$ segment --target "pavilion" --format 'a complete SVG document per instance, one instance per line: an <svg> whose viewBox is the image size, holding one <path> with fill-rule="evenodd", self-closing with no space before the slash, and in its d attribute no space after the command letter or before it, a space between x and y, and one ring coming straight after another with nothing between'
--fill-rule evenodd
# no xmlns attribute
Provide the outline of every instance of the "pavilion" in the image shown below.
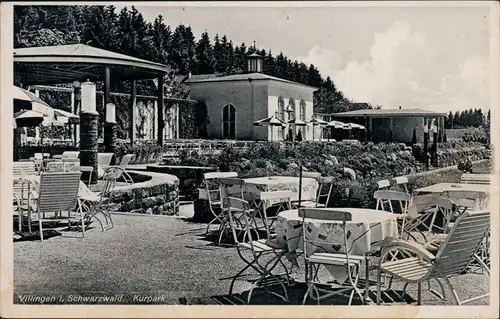
<svg viewBox="0 0 500 319"><path fill-rule="evenodd" d="M88 84L80 82L90 81L95 82L100 81L104 83L104 94L105 114L101 114L106 120L104 127L104 141L105 151L114 153L116 138L116 122L114 116L114 106L111 102L110 93L111 81L131 81L130 104L130 111L133 119L136 96L136 80L157 80L157 143L163 146L164 114L165 102L176 103L193 102L189 100L164 98L164 76L170 73L171 69L165 65L93 47L83 44L73 44L56 46L23 48L15 49L13 58L14 62L14 84L21 87L36 85L45 85L69 83L73 83L73 93L74 104L73 113L77 114L82 104L82 87ZM93 111L80 115L80 144L82 165L93 166L97 172L97 134L96 130L98 114L94 104ZM131 125L131 145L134 141L134 125ZM91 103L95 104L95 95ZM105 113L110 113L110 117Z"/></svg>
<svg viewBox="0 0 500 319"><path fill-rule="evenodd" d="M444 135L444 123L445 113L431 111L417 108L413 109L406 109L401 108L397 109L364 109L347 112L329 114L329 118L341 121L353 122L367 127L368 140L375 142L394 142L411 143L413 136L415 130L417 142L422 142L424 129L427 124L428 129L432 129L429 124L433 123L442 139Z"/></svg>
<svg viewBox="0 0 500 319"><path fill-rule="evenodd" d="M14 81L16 86L46 85L68 83L73 83L74 91L79 94L80 82L90 81L95 82L100 81L104 82L104 101L105 105L111 102L110 95L111 80L132 82L130 96L132 101L130 108L133 117L132 109L135 105L136 93L136 81L140 80L157 79L157 100L158 104L157 113L158 124L157 128L158 144L163 146L164 114L163 110L165 102L174 103L188 103L193 101L164 97L162 89L164 85L164 76L172 71L168 66L153 62L97 48L83 44L73 44L56 46L23 48L14 50ZM74 113L78 113L79 95L75 94ZM130 134L132 144L134 136ZM107 128L105 126L105 137ZM131 132L134 126L131 125ZM108 150L109 145L105 145Z"/></svg>

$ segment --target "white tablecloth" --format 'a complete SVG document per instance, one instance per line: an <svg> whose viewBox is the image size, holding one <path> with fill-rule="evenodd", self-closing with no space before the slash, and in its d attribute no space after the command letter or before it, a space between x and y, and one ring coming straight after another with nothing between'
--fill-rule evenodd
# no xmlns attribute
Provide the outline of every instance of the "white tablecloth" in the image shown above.
<svg viewBox="0 0 500 319"><path fill-rule="evenodd" d="M414 190L414 195L427 194L440 194L449 191L460 191L479 192L483 193L487 196L490 192L490 184L476 184L454 183L440 183L432 185Z"/></svg>
<svg viewBox="0 0 500 319"><path fill-rule="evenodd" d="M321 210L327 210L345 211L352 214L352 221L346 221L348 250L351 255L363 255L370 252L372 244L380 242L387 236L394 237L398 237L397 219L398 214L394 214L378 210L350 208L324 208ZM342 221L336 221L317 219L311 219L305 218L307 244L306 250L308 257L316 252L327 253L345 253L346 249L344 242L344 232L342 226ZM278 214L277 224L275 229L278 243L287 248L289 252L293 252L297 250L303 250L302 224L303 218L298 216L298 210L287 210ZM328 266L327 268L337 280L344 281L347 277L347 273L344 267ZM314 245L308 242L309 240L314 241Z"/></svg>

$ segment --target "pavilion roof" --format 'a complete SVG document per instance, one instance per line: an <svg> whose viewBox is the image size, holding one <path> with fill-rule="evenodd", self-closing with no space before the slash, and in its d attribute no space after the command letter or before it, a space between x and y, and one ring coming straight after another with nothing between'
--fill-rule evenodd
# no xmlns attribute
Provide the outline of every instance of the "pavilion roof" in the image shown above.
<svg viewBox="0 0 500 319"><path fill-rule="evenodd" d="M372 117L401 117L416 116L435 117L446 116L446 113L436 112L423 109L416 108L412 109L362 109L353 111L337 113L327 114L333 117L365 117L363 116Z"/></svg>
<svg viewBox="0 0 500 319"><path fill-rule="evenodd" d="M87 80L94 81L100 81L104 80L106 66L110 66L111 78L117 78L121 80L137 80L157 78L161 74L169 73L171 69L165 65L110 51L83 44L66 45L42 47L20 48L14 50L14 70L16 82L27 85L71 83L76 80L82 82Z"/></svg>

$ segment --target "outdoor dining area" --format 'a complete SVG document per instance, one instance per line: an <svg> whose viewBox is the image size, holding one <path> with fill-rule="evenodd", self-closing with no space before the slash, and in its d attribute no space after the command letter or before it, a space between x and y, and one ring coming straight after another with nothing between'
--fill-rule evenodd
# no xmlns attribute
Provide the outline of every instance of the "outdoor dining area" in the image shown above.
<svg viewBox="0 0 500 319"><path fill-rule="evenodd" d="M53 227L44 233L43 226L50 225L61 230L60 222L67 221L67 229L71 227L72 223L76 223L83 236L85 236L85 230L93 220L98 221L103 231L113 227L111 214L105 206L116 185L125 185L134 182L125 169L133 155L125 155L118 165L111 165L113 153L98 153L98 169L95 173L92 166L80 166L79 151L68 151L60 155L54 155L51 159L49 153L35 153L35 156L27 160L13 162L13 208L14 218L17 230L15 235L44 239L44 234L58 234ZM97 175L97 183L91 185L91 174ZM38 232L34 229L33 224L38 224Z"/></svg>
<svg viewBox="0 0 500 319"><path fill-rule="evenodd" d="M413 299L420 305L423 286L438 299L460 305L487 298L489 293L462 300L449 278L478 271L489 276L490 237L489 188L489 174L464 174L460 183L443 183L408 191L408 177L404 176L378 182L379 188L373 195L375 208L330 207L333 179L313 172L302 172L297 176L272 176L253 178L239 178L236 172L205 172L205 188L200 190L200 197L206 200L213 218L206 228L206 236L212 238L216 245L234 247L245 266L231 278L229 295L233 295L236 281L244 280L252 270L257 276L245 297L245 303L252 304L252 291L258 287L288 303L290 299L290 291L297 283L290 275L296 268L305 270L302 304L320 304L332 296L338 295L348 298L348 304L390 304L396 294L399 300L405 300L408 286L415 285L418 291ZM404 285L402 291L390 290L395 281Z"/></svg>

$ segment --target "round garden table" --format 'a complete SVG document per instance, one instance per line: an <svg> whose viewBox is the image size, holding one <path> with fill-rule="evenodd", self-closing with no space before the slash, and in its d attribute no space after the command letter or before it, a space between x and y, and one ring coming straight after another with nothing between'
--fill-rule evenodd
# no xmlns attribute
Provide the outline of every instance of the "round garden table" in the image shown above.
<svg viewBox="0 0 500 319"><path fill-rule="evenodd" d="M344 242L344 232L342 226L343 222L330 220L302 218L298 214L298 209L290 210L279 212L275 229L278 243L287 248L292 258L292 262L296 263L295 250L304 250L302 231L302 223L305 221L306 236L307 242L306 250L308 257L316 252L327 253L345 253L346 249ZM353 208L319 208L319 210L329 211L342 211L351 213L352 217L352 221L346 221L347 242L349 254L361 256L364 255L368 262L368 255L372 248L371 245L381 241L388 236L398 238L398 232L397 217L401 215L378 210ZM324 265L337 281L344 282L348 277L348 273L344 266ZM309 239L315 242L314 246L308 242ZM368 285L368 271L366 279ZM368 269L368 263L365 264L366 268ZM323 246L321 242L325 243Z"/></svg>

